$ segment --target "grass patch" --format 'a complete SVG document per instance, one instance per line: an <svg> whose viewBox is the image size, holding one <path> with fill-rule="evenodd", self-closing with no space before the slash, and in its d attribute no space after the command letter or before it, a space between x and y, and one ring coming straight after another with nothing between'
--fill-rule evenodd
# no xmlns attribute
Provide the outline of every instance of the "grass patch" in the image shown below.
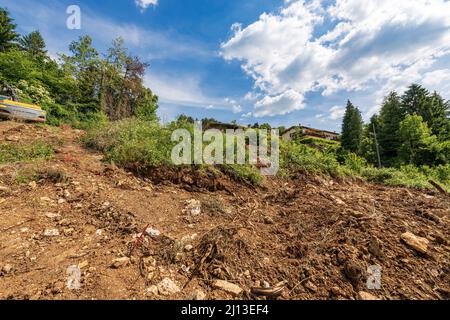
<svg viewBox="0 0 450 320"><path fill-rule="evenodd" d="M41 142L31 144L27 145L19 145L7 143L0 144L0 164L20 162L29 162L37 160L47 160L52 158L54 153L53 147L47 143Z"/></svg>
<svg viewBox="0 0 450 320"><path fill-rule="evenodd" d="M332 152L322 152L306 145L293 142L281 142L280 147L280 166L283 170L283 173L299 173L323 175L328 175L334 177L340 177L346 175L347 173L337 160L335 154Z"/></svg>
<svg viewBox="0 0 450 320"><path fill-rule="evenodd" d="M431 179L450 191L450 165L441 166L433 168L425 167L404 166L399 168L387 168L379 169L367 164L366 160L354 154L345 154L338 159L336 145L332 143L328 146L323 145L323 148L312 147L303 143L280 141L280 174L289 176L297 173L330 176L334 178L353 177L359 177L371 182L395 186L403 186L429 189L433 188L428 181ZM178 142L171 142L171 135L174 129L183 128L192 133L193 129L191 124L172 123L164 126L156 122L148 122L136 119L130 119L104 125L91 130L84 139L86 145L104 153L107 161L113 162L120 166L136 170L175 166L171 160L171 153L173 148ZM219 171L236 181L252 185L259 185L264 180L256 166L248 165L237 165L197 166L190 164L194 168L209 169Z"/></svg>
<svg viewBox="0 0 450 320"><path fill-rule="evenodd" d="M171 159L172 148L178 143L171 141L171 136L174 129L182 128L187 130L192 133L194 129L191 124L183 124L173 123L163 126L156 122L149 122L136 119L125 120L101 126L90 131L86 137L84 137L84 142L87 147L95 149L104 153L107 161L113 162L120 166L136 170L148 169L162 166L169 167L175 166ZM262 178L258 169L250 165L221 165L216 167L223 173L229 176L234 180L253 185L261 184ZM199 166L202 168L206 166Z"/></svg>
<svg viewBox="0 0 450 320"><path fill-rule="evenodd" d="M424 167L417 167L410 165L407 166L403 166L399 168L384 168L380 169L372 167L367 167L362 170L361 176L368 181L377 183L381 183L392 186L400 186L424 189L435 189L429 182L430 179L438 183L448 192L450 192L450 165L440 166L434 168Z"/></svg>
<svg viewBox="0 0 450 320"><path fill-rule="evenodd" d="M255 167L251 165L223 165L221 167L222 171L235 181L251 185L260 185L263 179L261 175L259 170Z"/></svg>

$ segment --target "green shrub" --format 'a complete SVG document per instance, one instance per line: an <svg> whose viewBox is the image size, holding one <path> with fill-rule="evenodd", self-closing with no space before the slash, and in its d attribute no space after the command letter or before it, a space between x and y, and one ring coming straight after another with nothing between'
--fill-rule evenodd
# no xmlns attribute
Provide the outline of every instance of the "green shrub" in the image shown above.
<svg viewBox="0 0 450 320"><path fill-rule="evenodd" d="M174 144L171 140L171 130L162 126L156 122L148 122L136 119L127 119L100 127L91 131L85 139L86 145L97 150L104 152L108 161L112 161L120 165L139 168L151 167L163 165L171 165L171 152Z"/></svg>
<svg viewBox="0 0 450 320"><path fill-rule="evenodd" d="M353 153L348 153L348 154L344 156L344 163L347 168L356 173L360 175L363 170L363 169L367 167L367 161L363 158Z"/></svg>
<svg viewBox="0 0 450 320"><path fill-rule="evenodd" d="M450 165L440 166L434 168L424 167L418 167L411 165L407 165L399 168L385 168L379 169L372 167L367 167L362 170L362 177L371 182L382 183L387 185L396 186L415 187L413 188L429 189L434 187L429 182L430 179L440 184L445 189L450 190Z"/></svg>
<svg viewBox="0 0 450 320"><path fill-rule="evenodd" d="M298 144L294 142L280 142L280 167L287 172L297 172L329 175L335 177L343 176L344 172L336 159L334 152L328 152L324 153L302 144Z"/></svg>

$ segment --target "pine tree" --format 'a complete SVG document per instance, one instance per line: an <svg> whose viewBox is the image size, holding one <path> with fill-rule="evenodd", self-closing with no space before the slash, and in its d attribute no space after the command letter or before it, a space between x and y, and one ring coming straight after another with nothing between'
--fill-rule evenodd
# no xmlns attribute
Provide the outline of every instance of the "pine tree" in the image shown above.
<svg viewBox="0 0 450 320"><path fill-rule="evenodd" d="M428 90L417 84L412 84L404 94L402 97L402 108L405 115L412 115L416 114L422 116L423 120L427 122L429 116L427 111L429 102L429 94Z"/></svg>
<svg viewBox="0 0 450 320"><path fill-rule="evenodd" d="M444 100L436 91L429 97L430 111L430 117L429 126L433 134L437 136L440 141L446 141L450 139L450 102Z"/></svg>
<svg viewBox="0 0 450 320"><path fill-rule="evenodd" d="M400 99L396 92L391 92L385 99L383 103L379 118L380 124L378 131L378 139L380 147L380 152L383 164L389 166L393 164L398 155L398 151L401 143L398 135L398 131L401 123L405 118Z"/></svg>
<svg viewBox="0 0 450 320"><path fill-rule="evenodd" d="M46 55L47 51L45 50L46 46L45 42L40 32L38 31L33 31L28 35L22 36L18 41L22 49L23 50L27 52L34 57L41 57Z"/></svg>
<svg viewBox="0 0 450 320"><path fill-rule="evenodd" d="M348 101L343 121L342 132L342 146L343 150L355 153L358 153L360 148L362 138L363 128L363 123L361 114L358 108L353 106L353 104L349 101Z"/></svg>
<svg viewBox="0 0 450 320"><path fill-rule="evenodd" d="M13 19L9 17L9 13L5 8L0 8L0 52L7 51L15 46L15 42L18 38L18 35L15 30L17 25L13 24Z"/></svg>

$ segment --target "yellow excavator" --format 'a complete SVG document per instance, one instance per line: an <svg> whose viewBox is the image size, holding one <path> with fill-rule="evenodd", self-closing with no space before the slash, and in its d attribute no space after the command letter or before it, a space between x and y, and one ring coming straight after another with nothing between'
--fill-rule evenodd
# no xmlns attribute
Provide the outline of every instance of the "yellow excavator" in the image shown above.
<svg viewBox="0 0 450 320"><path fill-rule="evenodd" d="M32 104L25 103L14 101L9 97L0 95L0 118L13 119L19 119L27 121L38 122L42 123L46 121L46 113L40 106Z"/></svg>

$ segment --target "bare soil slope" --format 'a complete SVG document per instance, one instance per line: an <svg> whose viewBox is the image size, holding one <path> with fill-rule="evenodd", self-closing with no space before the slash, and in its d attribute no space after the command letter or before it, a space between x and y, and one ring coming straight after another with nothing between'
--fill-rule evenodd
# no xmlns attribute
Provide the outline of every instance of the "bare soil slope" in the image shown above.
<svg viewBox="0 0 450 320"><path fill-rule="evenodd" d="M448 299L450 290L449 263L449 228L450 198L437 192L380 186L359 181L337 181L316 177L300 177L294 180L266 179L264 187L255 189L237 184L221 177L210 184L225 186L214 193L191 185L199 184L190 177L182 178L179 185L166 182L156 184L102 161L102 155L84 149L78 141L83 132L66 128L54 128L9 122L0 122L0 143L27 144L40 140L52 143L55 149L55 157L48 161L0 165L0 299L265 299L257 294L275 295L280 299ZM367 290L368 266L382 267L381 290ZM67 287L69 266L77 266L81 272L79 290ZM401 237L407 231L419 237L419 244L409 244ZM216 283L219 278L227 283Z"/></svg>

